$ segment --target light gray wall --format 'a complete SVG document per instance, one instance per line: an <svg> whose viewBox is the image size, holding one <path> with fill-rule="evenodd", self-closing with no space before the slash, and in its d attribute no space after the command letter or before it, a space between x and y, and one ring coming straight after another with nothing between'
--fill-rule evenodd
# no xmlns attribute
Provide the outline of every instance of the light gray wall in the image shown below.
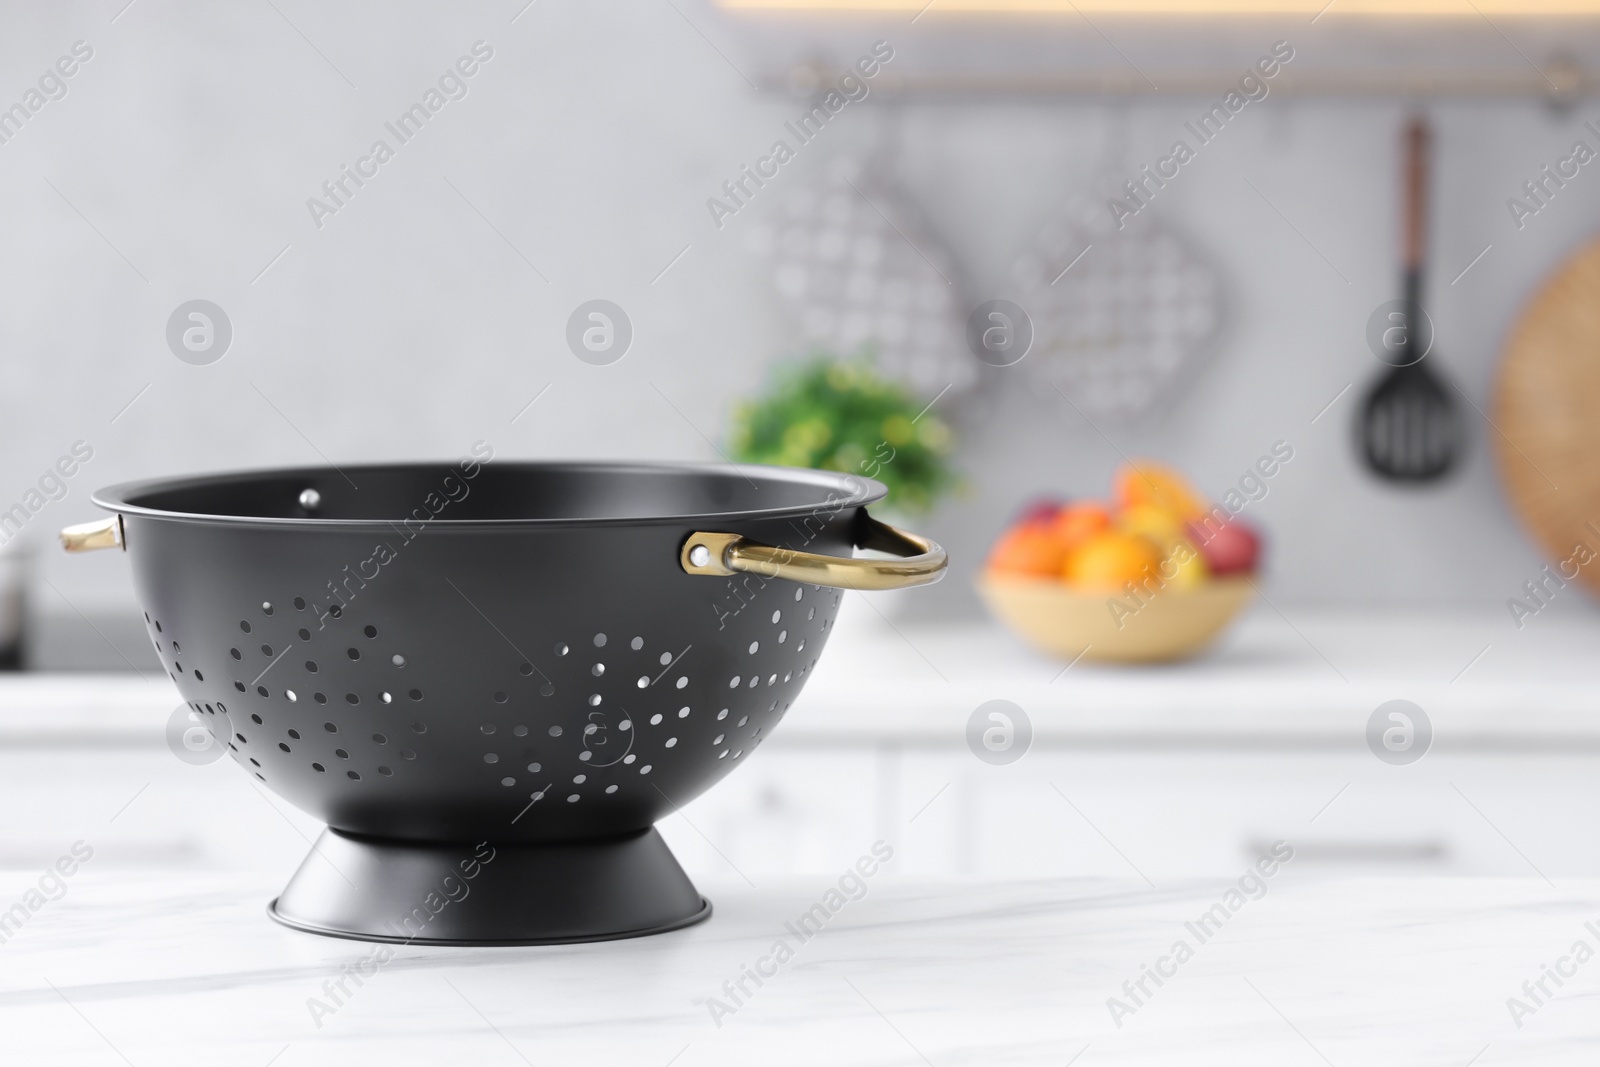
<svg viewBox="0 0 1600 1067"><path fill-rule="evenodd" d="M78 438L92 443L96 456L30 524L46 579L86 612L130 604L125 562L109 555L66 559L45 540L59 525L93 516L88 490L121 479L235 466L451 456L483 437L504 457L715 457L728 407L796 345L795 325L738 232L745 215L716 231L703 205L724 179L767 147L795 103L753 91L670 4L538 2L511 23L522 4L177 4L112 2L6 8L0 40L0 101L11 102L80 38L96 54L0 153L0 346L5 416L0 421L0 507L11 503ZM989 540L1021 499L1040 492L1102 493L1119 451L1175 459L1218 495L1279 438L1297 453L1252 515L1269 532L1271 586L1285 603L1501 602L1540 566L1497 487L1488 427L1470 410L1471 449L1459 476L1440 489L1406 493L1377 485L1355 466L1349 430L1360 392L1379 370L1362 339L1368 312L1394 294L1398 102L1277 98L1253 106L1164 192L1151 211L1206 250L1227 281L1231 322L1215 360L1160 425L1101 436L1064 406L994 374L980 397L947 408L963 430L967 494L921 524L953 549L958 573L936 596L948 611L971 607L966 584ZM1520 234L1503 205L1522 180L1564 151L1600 103L1558 117L1537 103L1457 102L1434 106L1437 163L1433 295L1441 367L1484 407L1497 353L1519 307L1539 278L1600 224L1600 172L1586 172ZM1141 161L1164 151L1198 100L1159 98L1115 109L1088 102L929 102L901 108L900 173L980 286L996 282L1038 225L1095 170L1110 121L1126 117L1128 152ZM496 52L453 101L320 231L304 204L480 38ZM566 350L562 331L574 306L597 296L622 304L637 330L631 353L612 367L587 367ZM185 366L166 349L164 324L178 303L201 296L223 306L236 329L231 351L212 367ZM881 97L848 112L782 176L797 183L837 153L864 148L894 118ZM679 4L726 46L710 12ZM1357 386L1313 427L1309 420L1350 382ZM1494 248L1457 286L1447 283L1489 243ZM1254 39L1236 49L1241 67L1263 49ZM1248 177L1305 236L1294 231L1244 180ZM785 194L780 180L763 193L764 211ZM549 392L513 425L512 417L547 384Z"/></svg>

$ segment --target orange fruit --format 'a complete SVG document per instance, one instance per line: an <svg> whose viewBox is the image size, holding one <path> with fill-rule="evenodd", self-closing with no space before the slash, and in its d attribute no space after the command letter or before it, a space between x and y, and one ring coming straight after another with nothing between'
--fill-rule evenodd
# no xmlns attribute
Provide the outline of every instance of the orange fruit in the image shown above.
<svg viewBox="0 0 1600 1067"><path fill-rule="evenodd" d="M1069 551L1110 528L1112 521L1108 509L1099 502L1090 501L1066 505L1060 508L1051 522L1051 530L1065 548Z"/></svg>
<svg viewBox="0 0 1600 1067"><path fill-rule="evenodd" d="M1149 502L1140 502L1128 506L1118 514L1116 525L1123 532L1142 535L1157 544L1168 553L1184 536L1184 519L1162 505Z"/></svg>
<svg viewBox="0 0 1600 1067"><path fill-rule="evenodd" d="M996 543L989 556L988 567L996 572L1045 577L1057 577L1061 572L1065 552L1061 543L1048 528L1037 524L1028 524L1008 530Z"/></svg>
<svg viewBox="0 0 1600 1067"><path fill-rule="evenodd" d="M1153 504L1176 516L1180 522L1194 519L1206 514L1205 502L1197 495L1184 477L1173 468L1146 460L1140 460L1120 466L1114 477L1114 497L1119 507L1126 509L1142 504Z"/></svg>
<svg viewBox="0 0 1600 1067"><path fill-rule="evenodd" d="M1148 574L1154 574L1162 559L1162 553L1156 545L1143 536L1112 530L1095 536L1068 554L1061 573L1068 583L1083 591L1121 592L1127 581L1140 582Z"/></svg>

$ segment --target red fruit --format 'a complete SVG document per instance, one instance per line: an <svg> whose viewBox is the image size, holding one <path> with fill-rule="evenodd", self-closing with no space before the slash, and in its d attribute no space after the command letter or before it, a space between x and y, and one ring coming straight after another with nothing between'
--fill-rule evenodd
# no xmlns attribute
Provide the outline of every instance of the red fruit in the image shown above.
<svg viewBox="0 0 1600 1067"><path fill-rule="evenodd" d="M1054 520L1058 512L1067 505L1065 501L1045 498L1031 502L1012 526L1022 526L1047 525Z"/></svg>
<svg viewBox="0 0 1600 1067"><path fill-rule="evenodd" d="M1251 573L1256 569L1261 547L1260 538L1249 526L1237 521L1219 524L1209 520L1187 523L1190 538L1213 574L1222 576Z"/></svg>

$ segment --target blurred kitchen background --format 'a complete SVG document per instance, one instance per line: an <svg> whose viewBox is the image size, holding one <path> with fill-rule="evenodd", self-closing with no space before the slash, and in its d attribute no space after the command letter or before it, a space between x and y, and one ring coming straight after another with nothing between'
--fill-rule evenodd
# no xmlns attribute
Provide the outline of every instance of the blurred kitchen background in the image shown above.
<svg viewBox="0 0 1600 1067"><path fill-rule="evenodd" d="M1501 361L1524 305L1600 228L1600 170L1584 167L1521 224L1506 203L1581 140L1600 148L1600 4L1561 0L999 2L809 3L798 0L315 4L292 0L227 5L116 0L9 8L0 18L0 106L19 100L82 41L93 53L0 147L0 358L6 371L0 435L0 511L14 504L80 440L94 452L10 546L25 594L25 655L31 667L106 671L94 680L20 679L4 692L0 756L24 784L34 747L84 743L83 774L138 789L150 766L182 785L144 799L148 848L201 858L207 847L176 830L186 805L225 795L289 856L305 850L235 772L184 767L150 733L176 701L143 637L126 561L111 552L69 559L53 543L59 527L99 516L89 492L122 480L226 468L452 457L487 439L501 458L720 459L738 449L736 412L821 344L846 357L875 341L879 372L948 429L956 485L929 509L893 513L950 549L948 579L875 610L853 604L818 678L761 760L707 796L696 833L679 826L672 841L697 878L729 857L748 872L828 869L864 835L901 834L913 872L1229 873L1264 840L1291 832L1338 869L1407 867L1487 873L1600 870L1600 848L1567 840L1548 812L1600 800L1594 602L1574 584L1519 629L1507 605L1548 560L1510 506L1505 478L1524 477L1493 424ZM1175 465L1204 498L1218 500L1281 441L1294 452L1244 514L1265 542L1257 601L1202 658L1174 666L1106 667L1043 656L990 619L974 588L993 544L1034 499L1105 497L1116 466L1133 456ZM1385 370L1368 343L1369 318L1399 294L1401 128L1419 114L1433 129L1425 305L1437 334L1430 360L1465 428L1458 466L1437 484L1396 484L1367 470L1355 442L1362 404ZM1118 231L1106 204L1248 73L1286 47L1293 58ZM334 213L307 207L429 90L481 41L475 74ZM1046 333L1134 307L1154 339L1095 342L1121 393L1078 392L1049 357ZM1404 696L1433 714L1437 752L1402 770L1373 758L1362 731L1379 702ZM991 698L1013 699L1033 716L1035 752L1009 768L974 760L961 734L969 712ZM979 362L964 337L968 314L989 299L1014 300L1040 328L1033 352L1012 367ZM175 359L166 328L176 307L212 300L232 323L228 351L208 366ZM594 298L620 306L633 330L623 358L594 366L568 348L568 317ZM893 55L807 144L787 129L881 41ZM797 150L734 214L707 207L782 138ZM820 240L842 191L850 222L843 247ZM846 258L862 278L849 309L830 296ZM1062 835L1042 850L1029 823L1044 804Z"/></svg>

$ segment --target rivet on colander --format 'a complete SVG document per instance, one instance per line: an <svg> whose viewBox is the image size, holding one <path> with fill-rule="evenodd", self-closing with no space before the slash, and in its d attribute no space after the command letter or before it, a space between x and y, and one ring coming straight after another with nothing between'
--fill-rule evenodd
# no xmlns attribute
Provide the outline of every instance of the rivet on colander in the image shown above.
<svg viewBox="0 0 1600 1067"><path fill-rule="evenodd" d="M691 548L689 554L689 562L696 567L704 567L710 562L710 552L707 546L702 544L698 544Z"/></svg>
<svg viewBox="0 0 1600 1067"><path fill-rule="evenodd" d="M313 511L320 507L321 499L320 493L313 488L306 488L297 496L300 507L308 511Z"/></svg>

